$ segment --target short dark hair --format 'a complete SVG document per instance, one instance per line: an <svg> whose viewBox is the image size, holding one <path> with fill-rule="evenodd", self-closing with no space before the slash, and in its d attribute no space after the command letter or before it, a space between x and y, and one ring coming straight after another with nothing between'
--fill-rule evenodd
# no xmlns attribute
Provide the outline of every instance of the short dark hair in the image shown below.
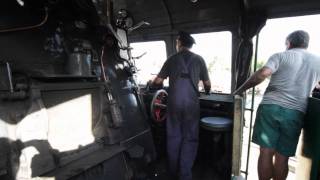
<svg viewBox="0 0 320 180"><path fill-rule="evenodd" d="M290 48L307 48L309 43L309 35L306 31L300 30L296 30L298 31L295 31L289 34L286 39L289 43L290 41Z"/></svg>
<svg viewBox="0 0 320 180"><path fill-rule="evenodd" d="M178 39L180 41L182 46L184 47L191 48L195 42L194 38L188 33L184 31L179 31L178 36L177 40Z"/></svg>

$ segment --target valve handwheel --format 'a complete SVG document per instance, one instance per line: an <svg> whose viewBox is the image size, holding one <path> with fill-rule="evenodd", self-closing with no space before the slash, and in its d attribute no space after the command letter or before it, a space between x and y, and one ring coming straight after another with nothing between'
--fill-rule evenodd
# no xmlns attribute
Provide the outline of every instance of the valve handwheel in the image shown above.
<svg viewBox="0 0 320 180"><path fill-rule="evenodd" d="M162 89L157 91L156 91L151 102L150 109L151 116L154 121L157 122L162 122L166 119L167 115L166 116L167 106L167 100L168 94L166 90Z"/></svg>

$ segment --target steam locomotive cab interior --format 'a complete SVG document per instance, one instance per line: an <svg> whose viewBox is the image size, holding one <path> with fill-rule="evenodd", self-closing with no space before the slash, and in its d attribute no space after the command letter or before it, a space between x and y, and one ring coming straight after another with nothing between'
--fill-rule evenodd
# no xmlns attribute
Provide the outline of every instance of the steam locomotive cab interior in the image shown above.
<svg viewBox="0 0 320 180"><path fill-rule="evenodd" d="M71 179L77 180L106 179L118 180L135 179L167 179L166 162L166 147L165 126L167 106L168 88L166 84L162 87L149 87L146 81L139 82L137 78L140 70L136 63L148 64L142 60L144 53L137 55L132 53L135 48L132 44L141 42L162 41L165 48L165 56L162 60L175 53L175 42L178 30L185 30L193 34L223 32L229 32L229 52L228 56L230 77L227 83L228 90L224 92L212 92L208 95L200 91L200 139L198 153L194 168L195 179L230 179L232 175L236 176L240 175L244 103L242 97L232 95L233 90L243 83L250 73L250 66L252 51L252 37L258 33L267 18L312 14L320 11L320 2L313 0L302 2L296 0L290 5L288 0L244 1L177 0L173 1L163 0L158 1L142 0L131 1L120 0L2 0L0 8L0 166L0 180L25 179L50 179L54 180ZM212 117L219 117L221 121L214 126L205 120Z"/></svg>

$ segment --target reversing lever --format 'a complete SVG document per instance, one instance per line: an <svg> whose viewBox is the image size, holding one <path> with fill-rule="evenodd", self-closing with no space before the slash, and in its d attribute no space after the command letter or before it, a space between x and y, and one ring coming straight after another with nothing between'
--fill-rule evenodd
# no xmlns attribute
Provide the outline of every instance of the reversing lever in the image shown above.
<svg viewBox="0 0 320 180"><path fill-rule="evenodd" d="M12 74L11 70L10 65L7 61L6 64L8 79L9 83L10 93L13 93L14 92L12 78Z"/></svg>
<svg viewBox="0 0 320 180"><path fill-rule="evenodd" d="M5 82L2 83L5 87L0 95L0 99L9 100L19 100L24 99L27 97L27 93L23 90L28 88L26 87L20 87L22 86L15 87L20 90L19 91L15 91L13 83L12 73L10 65L8 62L7 62L3 64L3 67L2 71L3 73L2 76L6 76L7 79L3 79ZM5 71L4 73L3 70Z"/></svg>
<svg viewBox="0 0 320 180"><path fill-rule="evenodd" d="M106 92L109 106L112 120L113 126L113 127L118 128L122 126L123 122L123 120L119 105L115 99L112 94L112 89L110 80L107 79L105 72L104 64L103 63L104 48L103 46L102 50L100 62L101 64L102 76L104 83L105 81L104 85Z"/></svg>

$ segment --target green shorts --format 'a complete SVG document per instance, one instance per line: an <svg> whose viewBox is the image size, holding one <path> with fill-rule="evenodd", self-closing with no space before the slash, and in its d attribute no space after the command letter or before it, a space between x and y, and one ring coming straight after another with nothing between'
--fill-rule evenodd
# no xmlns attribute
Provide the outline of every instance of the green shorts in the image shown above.
<svg viewBox="0 0 320 180"><path fill-rule="evenodd" d="M304 113L297 110L288 109L278 105L270 104L260 104L259 109L258 107L255 123L253 132L252 141L262 147L275 149L279 153L285 156L289 157L295 155L296 149L298 143L299 137L303 123Z"/></svg>

